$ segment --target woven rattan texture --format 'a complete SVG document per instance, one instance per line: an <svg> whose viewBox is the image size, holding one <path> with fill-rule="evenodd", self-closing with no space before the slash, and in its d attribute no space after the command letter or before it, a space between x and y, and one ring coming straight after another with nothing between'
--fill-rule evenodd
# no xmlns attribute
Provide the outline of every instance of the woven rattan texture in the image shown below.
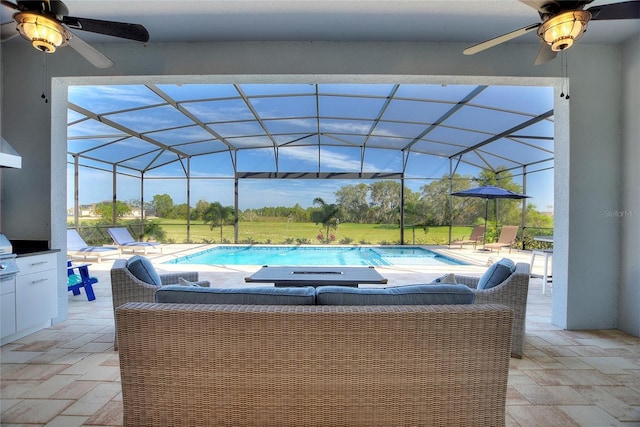
<svg viewBox="0 0 640 427"><path fill-rule="evenodd" d="M455 275L456 282L471 287L476 295L475 304L503 304L513 309L515 315L513 324L512 341L512 355L520 359L524 354L525 333L526 319L526 311L530 274L530 265L527 263L517 263L515 271L502 283L492 288L484 290L476 290L479 281L478 277Z"/></svg>
<svg viewBox="0 0 640 427"><path fill-rule="evenodd" d="M131 303L116 309L124 409L124 423L128 426L186 425L197 426L437 426L504 425L507 380L511 343L512 310L503 306L483 305L431 306L240 306Z"/></svg>
<svg viewBox="0 0 640 427"><path fill-rule="evenodd" d="M128 302L154 302L154 296L158 287L144 282L135 277L126 267L127 263L127 259L116 259L110 271L111 284L112 288L112 297L114 310L121 305ZM159 275L163 285L178 284L180 277L192 282L197 282L199 276L197 272L179 272ZM209 282L203 281L198 283L202 286L210 286ZM118 350L117 340L117 336L114 340L114 349Z"/></svg>

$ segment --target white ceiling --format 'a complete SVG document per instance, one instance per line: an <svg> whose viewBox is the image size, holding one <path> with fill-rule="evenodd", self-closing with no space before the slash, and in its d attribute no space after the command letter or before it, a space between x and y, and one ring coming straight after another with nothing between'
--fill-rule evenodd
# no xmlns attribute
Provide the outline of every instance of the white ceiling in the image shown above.
<svg viewBox="0 0 640 427"><path fill-rule="evenodd" d="M206 0L169 1L165 0L65 0L71 16L137 23L144 25L150 33L150 42L253 41L399 41L476 43L540 21L536 10L516 0L343 0L339 1L307 0L274 1L262 0L236 0L232 1ZM582 43L597 44L618 44L640 32L640 20L596 21L590 23ZM87 42L120 42L121 40L80 31L75 32ZM513 41L517 43L536 43L536 37L533 32ZM3 23L11 20L11 9L0 6ZM595 0L588 7L617 2L621 0Z"/></svg>

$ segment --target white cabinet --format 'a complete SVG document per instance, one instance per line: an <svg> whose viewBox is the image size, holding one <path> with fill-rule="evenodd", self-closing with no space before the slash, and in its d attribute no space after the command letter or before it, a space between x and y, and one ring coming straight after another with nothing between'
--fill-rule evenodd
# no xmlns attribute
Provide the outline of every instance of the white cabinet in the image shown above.
<svg viewBox="0 0 640 427"><path fill-rule="evenodd" d="M0 281L0 344L4 344L14 341L51 325L51 320L57 316L57 256L55 252L17 257L16 262L20 271L18 275L8 280Z"/></svg>
<svg viewBox="0 0 640 427"><path fill-rule="evenodd" d="M0 278L0 337L5 337L15 333L17 331L16 326L16 315L15 292L15 286L16 280L14 276L8 277Z"/></svg>
<svg viewBox="0 0 640 427"><path fill-rule="evenodd" d="M42 254L20 257L16 259L20 271L16 278L16 327L19 332L39 325L46 326L50 325L51 319L57 315L57 257L55 253Z"/></svg>

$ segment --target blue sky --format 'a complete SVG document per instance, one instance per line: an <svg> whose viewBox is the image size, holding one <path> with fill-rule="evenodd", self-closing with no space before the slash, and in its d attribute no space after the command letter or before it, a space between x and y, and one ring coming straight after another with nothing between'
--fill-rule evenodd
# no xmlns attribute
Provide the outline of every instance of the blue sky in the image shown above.
<svg viewBox="0 0 640 427"><path fill-rule="evenodd" d="M72 86L69 91L69 152L82 154L81 164L98 168L80 168L80 204L88 204L112 198L112 163L120 171L135 175L145 168L145 200L151 200L154 194L170 194L175 204L186 203L184 172L186 162L176 162L177 152L191 157L191 204L203 199L233 205L233 181L222 177L234 177L233 158L238 171L289 172L401 172L406 161L405 177L424 179L405 181L415 192L431 178L439 178L449 172L449 156L510 130L511 134L464 154L457 173L476 175L480 166L516 167L521 163L533 163L550 159L553 154L553 116L519 130L518 125L553 109L552 88L499 86L411 85L295 84L197 85ZM240 180L240 209L301 203L305 207L317 196L332 203L335 191L347 182L330 180ZM539 210L553 210L553 170L531 173L552 166L552 160L528 167L527 192ZM140 180L120 175L117 188L119 200L139 199ZM69 167L68 207L73 207L73 169ZM100 121L85 116L84 109L100 115ZM399 149L411 146L408 160ZM237 155L230 156L229 146L237 149ZM458 105L466 97L472 97L471 102Z"/></svg>

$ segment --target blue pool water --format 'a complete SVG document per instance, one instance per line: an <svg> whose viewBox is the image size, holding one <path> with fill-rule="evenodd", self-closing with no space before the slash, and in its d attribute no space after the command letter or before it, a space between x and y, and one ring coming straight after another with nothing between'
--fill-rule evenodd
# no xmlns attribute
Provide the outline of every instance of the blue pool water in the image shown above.
<svg viewBox="0 0 640 427"><path fill-rule="evenodd" d="M166 262L168 264L199 264L222 265L309 265L332 266L338 265L361 266L418 265L423 266L464 265L468 263L419 247L394 246L376 247L318 247L296 246L264 246L249 245L245 246L221 246Z"/></svg>

